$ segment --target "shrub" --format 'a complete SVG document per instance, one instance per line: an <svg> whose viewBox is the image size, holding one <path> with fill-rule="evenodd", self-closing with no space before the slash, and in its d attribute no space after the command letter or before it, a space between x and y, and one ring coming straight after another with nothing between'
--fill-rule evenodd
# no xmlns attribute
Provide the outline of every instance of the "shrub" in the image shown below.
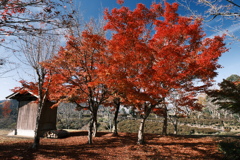
<svg viewBox="0 0 240 160"><path fill-rule="evenodd" d="M225 156L225 160L239 160L240 158L240 144L239 140L237 143L237 141L227 140L228 141L223 141L219 143L219 150L223 152Z"/></svg>

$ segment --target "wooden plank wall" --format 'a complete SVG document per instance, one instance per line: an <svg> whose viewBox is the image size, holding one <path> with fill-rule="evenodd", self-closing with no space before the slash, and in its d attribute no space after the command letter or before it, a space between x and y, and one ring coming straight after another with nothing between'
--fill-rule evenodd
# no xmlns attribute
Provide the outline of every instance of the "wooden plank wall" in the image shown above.
<svg viewBox="0 0 240 160"><path fill-rule="evenodd" d="M37 108L37 104L33 102L25 101L20 101L19 104L18 118L17 125L17 129L30 130L34 130L36 125L36 120Z"/></svg>
<svg viewBox="0 0 240 160"><path fill-rule="evenodd" d="M41 131L46 132L44 131L54 130L56 129L56 125L57 113L57 109L56 107L52 109L51 106L54 104L50 102L49 102L43 107L41 119L40 121Z"/></svg>
<svg viewBox="0 0 240 160"><path fill-rule="evenodd" d="M18 118L17 125L17 129L28 130L35 130L38 104L33 101L32 102L26 101L20 101L19 104ZM44 107L42 111L42 114L41 119L39 124L40 130L39 128L40 135L44 134L44 132L51 130L56 130L56 124L57 112L57 108L51 109L50 107L54 104L49 102Z"/></svg>

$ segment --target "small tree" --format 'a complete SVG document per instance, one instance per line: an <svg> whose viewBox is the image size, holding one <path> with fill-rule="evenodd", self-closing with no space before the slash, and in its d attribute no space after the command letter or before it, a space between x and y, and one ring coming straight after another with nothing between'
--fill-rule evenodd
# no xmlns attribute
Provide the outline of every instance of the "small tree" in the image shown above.
<svg viewBox="0 0 240 160"><path fill-rule="evenodd" d="M237 83L240 82L240 76L235 74L232 75L225 79L228 81L235 82Z"/></svg>
<svg viewBox="0 0 240 160"><path fill-rule="evenodd" d="M21 52L25 55L25 59L26 57L25 63L31 67L36 75L36 78L35 82L31 82L21 81L23 87L30 90L38 96L38 108L36 122L36 126L35 130L34 141L32 147L34 149L38 149L39 144L40 140L39 126L39 122L42 116L42 111L45 106L46 100L47 102L49 88L51 79L50 77L46 78L47 74L47 71L40 63L52 58L59 48L58 44L57 37L49 34L41 34L37 36L39 37L31 36L26 36L22 37L23 40L20 46L19 45ZM25 92L27 90L20 88L16 88L15 91Z"/></svg>
<svg viewBox="0 0 240 160"><path fill-rule="evenodd" d="M109 98L106 100L105 105L107 107L113 107L111 106L115 107L111 110L114 111L113 124L113 136L118 136L118 130L117 126L118 122L117 121L120 108L121 104L121 98L117 96L114 96L114 94L109 94Z"/></svg>
<svg viewBox="0 0 240 160"><path fill-rule="evenodd" d="M169 109L170 115L169 113L169 118L172 123L174 127L174 134L178 134L178 126L179 118L182 118L187 117L190 111L201 111L203 107L203 105L198 102L197 94L196 91L187 92L186 90L175 90L177 91L173 91L168 98L168 102L170 106L168 107Z"/></svg>
<svg viewBox="0 0 240 160"><path fill-rule="evenodd" d="M59 102L59 103L65 101L75 103L80 108L88 109L91 113L91 121L89 124L88 143L92 145L93 127L95 124L95 129L94 134L96 133L97 121L97 112L100 105L106 100L108 96L107 87L103 84L101 79L98 75L98 65L103 62L101 54L105 49L104 47L105 43L104 34L99 32L95 33L94 31L94 27L89 24L88 28L82 32L82 34L77 37L70 36L68 41L66 47L62 47L58 54L54 57L55 58L44 65L52 71L53 75L51 87L51 94L50 98Z"/></svg>

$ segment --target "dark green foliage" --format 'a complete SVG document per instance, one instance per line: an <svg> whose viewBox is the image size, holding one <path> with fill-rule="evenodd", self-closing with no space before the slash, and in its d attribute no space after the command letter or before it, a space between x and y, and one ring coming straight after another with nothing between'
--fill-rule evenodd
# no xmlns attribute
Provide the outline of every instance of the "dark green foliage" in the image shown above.
<svg viewBox="0 0 240 160"><path fill-rule="evenodd" d="M239 82L240 80L240 76L235 74L232 75L225 79L228 81L235 82Z"/></svg>
<svg viewBox="0 0 240 160"><path fill-rule="evenodd" d="M4 118L0 118L0 129L15 129L16 125L16 121L15 118L13 118L11 116Z"/></svg>
<svg viewBox="0 0 240 160"><path fill-rule="evenodd" d="M212 90L207 92L208 96L212 98L212 102L220 106L220 109L226 109L231 111L234 113L239 113L240 115L240 83L233 82L226 80L222 80L224 81L219 84L220 88L220 90Z"/></svg>
<svg viewBox="0 0 240 160"><path fill-rule="evenodd" d="M240 140L236 141L237 140L228 139L227 140L221 141L219 144L219 149L224 153L225 157L224 159L227 160L239 160L240 158Z"/></svg>

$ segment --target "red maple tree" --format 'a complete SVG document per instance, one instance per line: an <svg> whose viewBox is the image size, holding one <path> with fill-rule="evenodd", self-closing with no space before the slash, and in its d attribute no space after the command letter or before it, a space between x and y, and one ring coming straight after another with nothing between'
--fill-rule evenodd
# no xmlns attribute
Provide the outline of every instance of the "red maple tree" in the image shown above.
<svg viewBox="0 0 240 160"><path fill-rule="evenodd" d="M93 29L89 28L82 32L82 33L79 37L69 36L69 39L66 45L66 47L62 47L58 54L50 61L43 65L51 70L52 83L51 83L49 99L53 100L58 101L57 105L62 101L69 102L77 104L78 109L88 109L91 113L91 120L89 128L89 135L88 133L89 140L89 144L93 143L92 142L92 135L96 134L97 116L97 112L99 107L106 99L108 95L107 88L102 82L103 82L98 75L98 67L100 63L103 63L102 54L105 50L104 46L105 42L103 35L99 34L93 34ZM93 134L93 126L95 126L94 129L95 129Z"/></svg>
<svg viewBox="0 0 240 160"><path fill-rule="evenodd" d="M210 85L213 77L217 75L216 70L220 66L217 62L222 53L227 51L223 42L224 37L216 36L212 39L208 38L203 39L205 35L202 29L200 20L194 20L190 17L182 17L177 14L178 7L177 3L170 4L165 1L164 7L159 4L153 3L149 9L144 4L139 4L133 11L124 6L119 9L114 8L111 12L105 9L105 19L108 21L104 29L112 31L112 35L107 43L106 66L102 71L108 78L105 82L115 86L114 87L116 90L124 95L127 102L139 109L142 114L142 120L139 132L139 136L138 143L144 143L143 134L145 121L151 110L163 101L168 95L172 89L189 88L193 88L195 81L200 81L204 84L200 87L194 87L195 90L201 89Z"/></svg>

